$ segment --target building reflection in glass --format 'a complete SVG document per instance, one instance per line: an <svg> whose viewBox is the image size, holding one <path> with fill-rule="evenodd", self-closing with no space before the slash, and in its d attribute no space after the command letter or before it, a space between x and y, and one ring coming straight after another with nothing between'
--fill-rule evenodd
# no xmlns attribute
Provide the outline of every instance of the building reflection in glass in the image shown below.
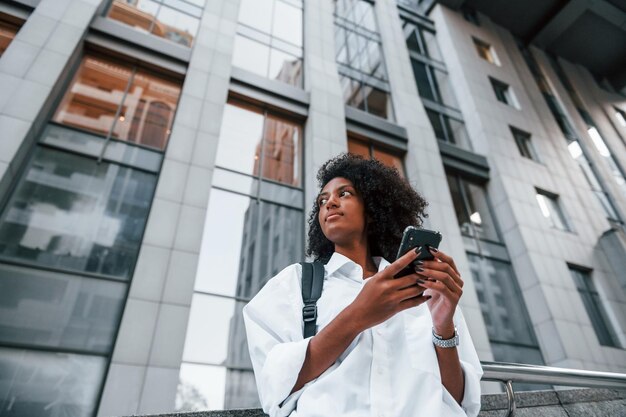
<svg viewBox="0 0 626 417"><path fill-rule="evenodd" d="M191 47L195 36L198 30L204 0L179 0L175 2L159 0L114 0L108 13L108 17L133 27L138 30L158 36L187 47Z"/></svg>
<svg viewBox="0 0 626 417"><path fill-rule="evenodd" d="M0 256L38 265L82 272L88 272L128 279L138 250L156 180L154 175L109 163L96 164L94 160L55 150L38 147L24 176L18 185L0 219Z"/></svg>
<svg viewBox="0 0 626 417"><path fill-rule="evenodd" d="M19 21L14 17L0 13L0 57L4 53L7 48L14 38L23 23L24 22Z"/></svg>
<svg viewBox="0 0 626 417"><path fill-rule="evenodd" d="M164 149L167 142L180 93L180 83L169 80L160 75L155 75L129 65L91 55L85 56L77 73L66 93L53 118L55 122L82 129L102 135L159 149Z"/></svg>
<svg viewBox="0 0 626 417"><path fill-rule="evenodd" d="M302 260L304 235L302 205L302 191L297 188L301 177L301 125L262 110L240 103L230 102L225 110L218 150L216 176L209 203L194 295L183 357L177 401L177 410L224 409L260 406L247 345L242 313L242 308L263 286L270 278L292 263ZM242 154L248 158L249 164L242 166Z"/></svg>

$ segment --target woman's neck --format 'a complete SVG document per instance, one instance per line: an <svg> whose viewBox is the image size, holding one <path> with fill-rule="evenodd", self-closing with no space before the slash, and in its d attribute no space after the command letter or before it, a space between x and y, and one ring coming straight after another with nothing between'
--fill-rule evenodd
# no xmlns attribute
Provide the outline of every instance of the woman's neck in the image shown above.
<svg viewBox="0 0 626 417"><path fill-rule="evenodd" d="M360 265L363 271L363 278L368 278L378 272L378 269L370 254L369 245L365 242L352 245L343 246L335 245L335 252L347 257L359 265Z"/></svg>

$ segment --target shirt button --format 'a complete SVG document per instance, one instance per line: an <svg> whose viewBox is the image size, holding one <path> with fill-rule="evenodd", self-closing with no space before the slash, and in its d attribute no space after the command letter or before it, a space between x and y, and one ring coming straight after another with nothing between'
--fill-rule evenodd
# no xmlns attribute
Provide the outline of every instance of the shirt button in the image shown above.
<svg viewBox="0 0 626 417"><path fill-rule="evenodd" d="M382 329L378 328L380 329L377 329L376 331L378 335L382 335L383 333Z"/></svg>

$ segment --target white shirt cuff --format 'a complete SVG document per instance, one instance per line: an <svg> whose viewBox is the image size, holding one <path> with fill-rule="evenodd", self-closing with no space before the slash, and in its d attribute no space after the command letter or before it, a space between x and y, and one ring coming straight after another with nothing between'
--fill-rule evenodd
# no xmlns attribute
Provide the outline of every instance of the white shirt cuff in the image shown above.
<svg viewBox="0 0 626 417"><path fill-rule="evenodd" d="M263 367L260 383L261 387L260 394L263 410L272 417L284 417L289 415L296 407L297 402L306 387L310 382L298 391L291 393L299 374L305 359L310 338L298 341L282 343L275 345L268 354Z"/></svg>
<svg viewBox="0 0 626 417"><path fill-rule="evenodd" d="M464 392L463 399L461 403L461 407L465 412L468 417L474 417L478 415L481 407L481 396L480 379L482 375L482 369L476 370L470 363L460 360L464 375Z"/></svg>

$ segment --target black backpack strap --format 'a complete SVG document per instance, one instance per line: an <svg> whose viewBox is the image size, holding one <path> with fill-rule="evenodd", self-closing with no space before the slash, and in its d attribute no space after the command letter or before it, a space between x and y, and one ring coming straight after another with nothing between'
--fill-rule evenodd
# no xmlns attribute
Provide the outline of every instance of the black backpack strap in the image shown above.
<svg viewBox="0 0 626 417"><path fill-rule="evenodd" d="M311 263L305 262L301 262L302 268L302 297L304 304L303 310L304 332L304 338L310 337L315 335L317 331L316 321L317 319L317 301L321 296L323 286L324 274L324 265L320 262L315 262Z"/></svg>

